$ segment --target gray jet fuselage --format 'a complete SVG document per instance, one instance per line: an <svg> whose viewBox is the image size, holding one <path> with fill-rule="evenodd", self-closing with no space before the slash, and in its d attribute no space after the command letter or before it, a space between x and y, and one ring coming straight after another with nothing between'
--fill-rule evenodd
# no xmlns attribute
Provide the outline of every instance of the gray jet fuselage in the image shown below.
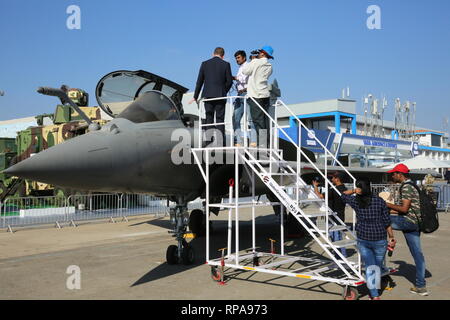
<svg viewBox="0 0 450 320"><path fill-rule="evenodd" d="M59 145L54 146L27 159L6 170L6 173L62 187L103 192L146 193L162 195L184 195L191 194L196 191L200 192L205 184L196 163L175 165L171 157L172 149L180 141L171 141L173 130L180 129L188 130L192 138L191 142L193 147L194 128L186 128L180 120L171 120L141 123L136 124L126 119L116 118L97 131L90 132L82 136L78 136Z"/></svg>

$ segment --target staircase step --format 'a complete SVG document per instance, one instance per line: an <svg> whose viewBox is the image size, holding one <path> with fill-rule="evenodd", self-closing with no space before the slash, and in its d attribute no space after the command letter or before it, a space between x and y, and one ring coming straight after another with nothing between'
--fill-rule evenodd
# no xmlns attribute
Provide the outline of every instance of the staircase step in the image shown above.
<svg viewBox="0 0 450 320"><path fill-rule="evenodd" d="M348 227L344 225L334 225L336 226L332 226L329 230L329 232L336 231L349 231Z"/></svg>
<svg viewBox="0 0 450 320"><path fill-rule="evenodd" d="M320 212L316 213L305 213L303 214L309 218L322 217L327 215L327 213L325 212ZM296 216L302 217L301 213Z"/></svg>
<svg viewBox="0 0 450 320"><path fill-rule="evenodd" d="M335 247L340 248L352 246L355 246L357 243L357 241L355 240L346 239L344 240L337 241L332 243ZM329 245L325 244L326 247L329 247Z"/></svg>
<svg viewBox="0 0 450 320"><path fill-rule="evenodd" d="M309 203L322 202L325 200L321 199L301 199L300 198L299 203Z"/></svg>
<svg viewBox="0 0 450 320"><path fill-rule="evenodd" d="M267 159L263 159L265 160L248 160L249 163L271 163L269 162L276 163L280 163L279 161Z"/></svg>
<svg viewBox="0 0 450 320"><path fill-rule="evenodd" d="M312 190L310 186L306 185L302 186L297 186L297 184L295 183L290 184L284 185L284 187L296 187L301 190L306 190L304 189Z"/></svg>
<svg viewBox="0 0 450 320"><path fill-rule="evenodd" d="M347 227L345 226L339 225L335 225L337 226L333 226L329 228L328 232L331 233L329 232L342 231L349 231ZM326 233L326 230L320 229L321 234L322 233ZM313 232L317 233L314 229Z"/></svg>

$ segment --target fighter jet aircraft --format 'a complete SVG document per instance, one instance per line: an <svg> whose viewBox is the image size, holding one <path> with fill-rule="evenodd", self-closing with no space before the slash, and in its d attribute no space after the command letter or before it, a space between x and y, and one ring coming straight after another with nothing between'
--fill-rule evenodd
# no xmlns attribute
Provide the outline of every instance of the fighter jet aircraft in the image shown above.
<svg viewBox="0 0 450 320"><path fill-rule="evenodd" d="M194 126L199 116L184 113L181 101L188 89L169 80L145 71L122 71L110 72L100 80L96 89L96 94L99 105L113 119L100 129L85 116L85 120L90 123L90 132L54 146L3 171L8 174L72 189L105 192L132 193L145 193L164 197L176 203L176 208L171 211L171 220L174 226L173 233L178 242L178 246L169 246L167 253L167 262L172 263L182 262L186 264L192 263L194 256L193 250L184 239L188 224L193 233L202 234L205 228L205 213L201 210L194 210L189 216L187 207L188 203L199 197L205 198L205 184L199 169L192 158L188 163L175 164L171 158L173 149L180 142L171 140L174 130L182 129L187 130L191 138L185 151L189 152L196 142ZM216 164L211 167L210 198L220 199L229 193L228 183L230 178L235 178L234 165ZM39 93L58 97L63 104L69 104L82 115L81 110L68 98L64 89L55 89L43 87L38 89ZM250 194L250 179L241 167L241 194ZM256 188L257 194L271 194L264 184L260 183ZM288 142L280 142L289 153ZM310 157L314 158L313 154L309 152Z"/></svg>
<svg viewBox="0 0 450 320"><path fill-rule="evenodd" d="M100 80L96 88L96 96L100 107L114 119L100 128L85 116L84 118L89 124L90 132L49 148L7 169L4 173L71 189L104 192L131 193L144 193L166 198L176 203L176 207L171 210L170 216L173 227L172 232L179 245L168 246L166 257L169 264L179 263L190 264L194 259L193 249L184 238L188 224L190 230L198 235L205 232L205 210L194 210L188 214L188 203L198 198L205 199L205 183L198 166L194 161L190 150L197 143L195 125L200 117L183 112L182 97L188 91L185 87L157 75L144 71L129 71L123 70L109 73ZM227 196L229 191L229 179L235 177L234 164L216 164L210 166L210 200L220 199ZM187 130L190 141L183 141L187 144L183 152L188 152L191 161L175 164L172 158L175 147L179 147L180 141L173 139L173 133L180 129ZM39 93L58 97L63 104L69 104L83 117L83 112L66 96L66 86L60 89L38 88ZM239 170L240 196L251 196L251 178L241 164ZM283 150L284 160L296 160L296 148L281 138L278 146ZM277 202L277 199L262 181L256 181L256 195L266 194L271 202ZM302 177L307 181L317 174L309 164L302 162ZM315 161L314 153L302 147L303 152L310 160ZM362 175L370 173L363 170ZM334 170L343 170L339 166Z"/></svg>

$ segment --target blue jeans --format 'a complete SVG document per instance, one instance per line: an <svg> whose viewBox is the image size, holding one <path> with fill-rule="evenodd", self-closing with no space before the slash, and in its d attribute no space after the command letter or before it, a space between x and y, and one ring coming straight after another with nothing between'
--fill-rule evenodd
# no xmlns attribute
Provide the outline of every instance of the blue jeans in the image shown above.
<svg viewBox="0 0 450 320"><path fill-rule="evenodd" d="M407 244L415 263L416 269L416 284L415 284L417 288L423 288L426 286L425 275L425 260L422 252L420 240L420 232L417 224L415 224L409 221L402 216L398 215L390 215L391 222L391 226L394 230L398 230L402 231L405 237Z"/></svg>
<svg viewBox="0 0 450 320"><path fill-rule="evenodd" d="M329 233L332 242L336 242L342 240L342 233L339 231L333 231ZM345 247L341 247L340 250L343 256L346 257L347 257L347 252Z"/></svg>
<svg viewBox="0 0 450 320"><path fill-rule="evenodd" d="M367 284L371 297L378 297L379 295L378 289L380 289L381 278L381 274L383 270L383 264L385 256L387 249L388 240L371 241L359 239L357 241L357 246L360 253L363 261L365 265L366 274L366 278ZM371 270L370 266L377 266L379 271L378 273ZM377 288L370 286L375 282L378 286ZM368 279L373 279L373 276L375 281L371 281Z"/></svg>
<svg viewBox="0 0 450 320"><path fill-rule="evenodd" d="M236 143L243 144L244 133L241 129L241 120L243 116L244 112L244 99L237 98L234 101L233 126L234 132L234 142ZM251 129L248 133L248 137L250 138L250 141L256 143L256 133L254 125L250 113L249 106L247 103L247 118ZM245 96L246 92L238 94L238 96Z"/></svg>

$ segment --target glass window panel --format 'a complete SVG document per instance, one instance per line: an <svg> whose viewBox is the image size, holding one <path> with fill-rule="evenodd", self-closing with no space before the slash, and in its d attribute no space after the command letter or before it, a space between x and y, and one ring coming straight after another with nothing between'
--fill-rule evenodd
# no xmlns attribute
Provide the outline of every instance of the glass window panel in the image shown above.
<svg viewBox="0 0 450 320"><path fill-rule="evenodd" d="M365 157L364 155L354 154L350 154L349 157L349 166L352 167L365 167Z"/></svg>
<svg viewBox="0 0 450 320"><path fill-rule="evenodd" d="M368 166L371 167L381 167L386 166L395 162L395 157L383 156L375 156L372 155L368 156Z"/></svg>
<svg viewBox="0 0 450 320"><path fill-rule="evenodd" d="M441 137L439 135L431 134L431 145L436 147L440 147L441 145Z"/></svg>
<svg viewBox="0 0 450 320"><path fill-rule="evenodd" d="M369 154L384 155L388 155L395 156L396 154L396 149L392 148L380 147L376 146L372 146L370 147L366 147L367 149L367 153Z"/></svg>
<svg viewBox="0 0 450 320"><path fill-rule="evenodd" d="M340 153L344 153L359 154L365 154L365 146L351 145L346 144L348 145L343 144L341 147Z"/></svg>
<svg viewBox="0 0 450 320"><path fill-rule="evenodd" d="M411 158L411 151L409 150L397 150L397 156L402 157Z"/></svg>

